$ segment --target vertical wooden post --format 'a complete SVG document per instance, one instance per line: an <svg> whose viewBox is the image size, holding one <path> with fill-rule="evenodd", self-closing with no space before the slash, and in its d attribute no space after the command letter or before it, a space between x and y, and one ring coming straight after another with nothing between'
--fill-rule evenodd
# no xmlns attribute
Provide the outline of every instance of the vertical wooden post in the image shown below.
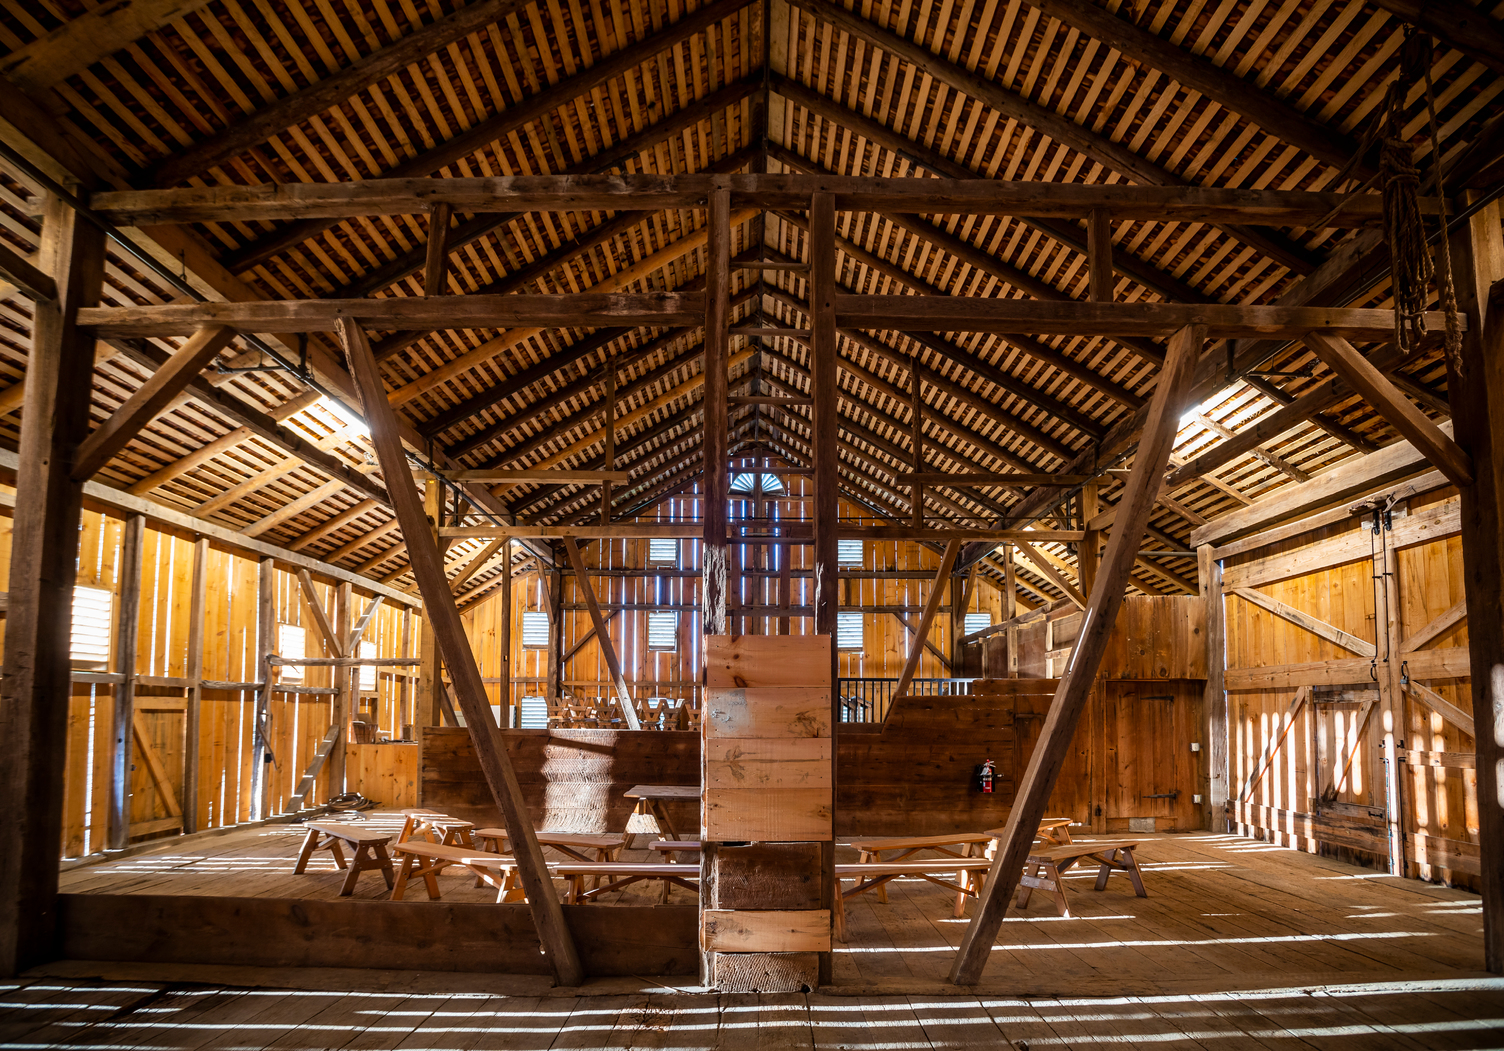
<svg viewBox="0 0 1504 1051"><path fill-rule="evenodd" d="M59 298L36 302L23 403L16 488L26 499L18 501L14 516L0 711L0 801L8 818L0 827L0 972L9 975L52 957L59 860L62 850L62 818L70 673L71 603L77 565L81 486L70 479L74 451L88 433L90 392L95 337L76 328L76 309L97 304L103 277L103 235L51 195L45 201L38 268L55 280Z"/></svg>
<svg viewBox="0 0 1504 1051"><path fill-rule="evenodd" d="M1504 761L1504 618L1498 614L1504 606L1504 315L1489 296L1504 277L1504 241L1501 237L1501 207L1497 201L1486 205L1452 233L1452 253L1459 306L1468 318L1459 360L1448 362L1448 393L1451 400L1455 442L1474 460L1474 484L1461 489L1461 538L1468 621L1472 703L1475 722L1476 768L1485 959L1489 971L1504 974L1504 800L1501 796L1501 765Z"/></svg>
<svg viewBox="0 0 1504 1051"><path fill-rule="evenodd" d="M1012 621L1018 614L1016 570L1012 544L1004 544L1004 620ZM1006 628L1008 678L1018 678L1019 656L1018 650L1020 634L1018 627L1014 625Z"/></svg>
<svg viewBox="0 0 1504 1051"><path fill-rule="evenodd" d="M552 703L557 703L562 694L562 684L564 672L563 592L564 578L557 569L544 573L540 567L540 580L544 587L548 613L549 636L547 650L546 674L547 682L545 688L547 700Z"/></svg>
<svg viewBox="0 0 1504 1051"><path fill-rule="evenodd" d="M503 572L499 599L503 612L500 625L500 645L499 678L500 717L504 726L512 726L511 712L514 705L512 686L512 629L513 607L512 570L512 542L509 538L502 545L503 562L502 566Z"/></svg>
<svg viewBox="0 0 1504 1051"><path fill-rule="evenodd" d="M838 575L839 481L837 395L837 336L834 300L836 293L835 206L833 194L823 192L812 195L809 214L809 281L812 322L810 350L812 483L813 487L812 603L815 633L831 638L831 723L833 736L839 733L838 649L835 643L838 615ZM829 843L822 845L822 873L821 908L833 909L839 886L834 877L834 846ZM829 952L820 954L820 982L832 982L833 957Z"/></svg>
<svg viewBox="0 0 1504 1051"><path fill-rule="evenodd" d="M920 366L917 352L910 360L910 375L911 445L912 469L915 475L920 474L924 468L923 407ZM924 487L916 480L911 486L911 523L914 528L922 528L924 524Z"/></svg>
<svg viewBox="0 0 1504 1051"><path fill-rule="evenodd" d="M183 833L188 834L198 831L198 791L205 620L206 616L209 540L201 537L195 543L187 648L186 674L190 684L186 692L184 730L184 771L181 797L182 803Z"/></svg>
<svg viewBox="0 0 1504 1051"><path fill-rule="evenodd" d="M1087 483L1081 490L1081 514L1084 534L1078 548L1078 565L1081 590L1090 595L1098 569L1100 550L1100 531L1091 529L1089 525L1099 512L1098 483Z"/></svg>
<svg viewBox="0 0 1504 1051"><path fill-rule="evenodd" d="M113 646L115 670L123 679L115 688L112 716L107 842L110 849L123 850L129 843L131 781L134 753L134 707L137 651L140 614L140 598L145 518L139 514L126 517L121 542L114 642Z"/></svg>
<svg viewBox="0 0 1504 1051"><path fill-rule="evenodd" d="M1071 748L1076 725L1090 697L1154 503L1174 441L1183 395L1205 340L1205 328L1190 325L1171 336L1165 363L1159 374L1127 487L1121 500L1104 561L1086 607L1077 640L1021 782L982 895L961 944L951 976L956 985L973 985L978 981L1005 916L1061 768Z"/></svg>
<svg viewBox="0 0 1504 1051"><path fill-rule="evenodd" d="M1089 272L1089 299L1094 302L1109 302L1113 300L1114 287L1112 253L1112 231L1110 214L1102 209L1094 209L1089 213L1088 224Z"/></svg>
<svg viewBox="0 0 1504 1051"><path fill-rule="evenodd" d="M1378 670L1379 733L1370 736L1377 746L1374 750L1381 762L1373 768L1382 772L1388 861L1386 870L1392 875L1404 875L1405 869L1403 831L1400 824L1400 772L1397 753L1398 737L1405 725L1405 695L1401 682L1398 592L1396 587L1397 559L1389 515L1386 510L1375 515L1372 525L1378 532L1373 568L1374 606L1376 617L1376 640L1381 658Z"/></svg>
<svg viewBox="0 0 1504 1051"><path fill-rule="evenodd" d="M268 789L267 767L271 758L265 734L268 728L275 673L266 658L278 651L277 634L278 629L275 614L274 559L262 558L258 571L258 598L256 672L260 685L257 691L253 716L253 734L250 820L257 821L266 817L266 797Z"/></svg>
<svg viewBox="0 0 1504 1051"><path fill-rule="evenodd" d="M442 671L440 658L434 638L432 620L425 603L422 620L419 629L419 637L416 723L420 730L416 736L421 740L421 728L441 725L441 705L439 699ZM430 478L424 484L423 510L431 530L436 530L439 522L441 493L438 480Z"/></svg>
<svg viewBox="0 0 1504 1051"><path fill-rule="evenodd" d="M703 458L705 477L703 572L704 635L725 634L729 563L728 524L729 485L728 470L728 374L730 307L730 194L728 189L716 189L710 193L708 213L708 260L706 276L705 375L703 402Z"/></svg>
<svg viewBox="0 0 1504 1051"><path fill-rule="evenodd" d="M541 944L560 984L580 985L584 973L514 771L490 708L485 686L451 592L439 546L432 537L399 436L397 418L386 398L383 384L364 332L351 319L342 319L339 328L389 493L408 546L410 562L457 694L478 759L506 825L518 870Z"/></svg>
<svg viewBox="0 0 1504 1051"><path fill-rule="evenodd" d="M1204 690L1203 710L1207 728L1203 759L1208 791L1205 827L1211 832L1226 831L1225 808L1229 794L1228 719L1227 698L1224 685L1225 651L1224 599L1222 593L1222 565L1213 556L1211 545L1202 545L1197 549L1200 592L1205 605L1207 678Z"/></svg>
<svg viewBox="0 0 1504 1051"><path fill-rule="evenodd" d="M345 792L346 770L346 745L349 734L349 725L354 712L354 698L359 679L359 669L336 665L332 670L331 683L336 692L332 699L331 712L331 724L337 731L325 764L326 773L327 798ZM343 641L351 638L353 589L349 581L338 584L335 593L335 609L334 632L336 639ZM359 657L359 642L348 645L347 657Z"/></svg>
<svg viewBox="0 0 1504 1051"><path fill-rule="evenodd" d="M448 259L447 248L453 206L445 202L438 202L431 206L426 260L424 275L424 294L431 297L443 295L445 291Z"/></svg>
<svg viewBox="0 0 1504 1051"><path fill-rule="evenodd" d="M410 666L404 666L402 676L398 678L396 723L394 727L397 740L413 740L412 726L418 721L410 709L414 694ZM403 608L401 623L401 637L399 645L399 657L410 658L412 654L412 628L413 612L411 606ZM419 805L421 805L421 780Z"/></svg>
<svg viewBox="0 0 1504 1051"><path fill-rule="evenodd" d="M610 471L615 469L616 370L615 361L608 357L606 362L605 385L605 425L604 448L604 469ZM611 517L611 482L603 481L601 485L601 525L609 525Z"/></svg>

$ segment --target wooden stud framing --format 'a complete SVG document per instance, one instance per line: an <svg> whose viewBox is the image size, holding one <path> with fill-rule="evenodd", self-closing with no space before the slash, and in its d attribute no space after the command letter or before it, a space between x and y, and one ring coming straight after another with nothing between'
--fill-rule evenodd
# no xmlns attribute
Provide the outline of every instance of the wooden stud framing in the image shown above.
<svg viewBox="0 0 1504 1051"><path fill-rule="evenodd" d="M478 758L504 820L540 941L561 985L580 985L585 975L552 883L520 787L490 709L487 693L448 585L439 546L433 540L398 433L396 416L386 400L384 387L364 332L348 318L339 329L384 474L389 481L392 501L408 543L414 570L425 604L426 619L433 622L436 644L442 649Z"/></svg>
<svg viewBox="0 0 1504 1051"><path fill-rule="evenodd" d="M116 672L122 679L115 687L112 713L107 842L111 850L125 849L130 839L131 772L134 764L136 660L140 612L142 561L145 533L145 517L133 515L126 519L121 541L113 647Z"/></svg>
<svg viewBox="0 0 1504 1051"><path fill-rule="evenodd" d="M1150 407L1131 476L1119 505L1119 512L1078 638L1016 795L997 856L955 961L951 980L960 986L976 984L1002 924L1008 904L1024 868L1024 863L1071 743L1075 728L1095 681L1174 440L1184 393L1207 336L1201 327L1190 327L1174 334Z"/></svg>

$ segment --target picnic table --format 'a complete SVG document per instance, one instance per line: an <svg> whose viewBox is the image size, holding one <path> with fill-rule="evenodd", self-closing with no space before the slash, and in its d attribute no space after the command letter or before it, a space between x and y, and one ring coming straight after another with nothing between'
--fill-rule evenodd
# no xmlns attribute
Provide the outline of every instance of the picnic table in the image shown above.
<svg viewBox="0 0 1504 1051"><path fill-rule="evenodd" d="M1140 841L1102 841L1045 847L1031 851L1018 887L1016 903L1019 910L1026 908L1033 890L1039 889L1052 895L1060 916L1070 917L1069 906L1064 892L1063 877L1078 862L1088 858L1100 866L1094 889L1099 892L1105 890L1110 875L1114 870L1127 873L1137 897L1148 897L1133 853Z"/></svg>
<svg viewBox="0 0 1504 1051"><path fill-rule="evenodd" d="M636 785L624 793L625 797L636 801L634 815L647 815L656 819L660 833L672 841L680 838L662 804L671 801L679 802L686 801L698 802L701 798L701 788L697 786L667 785Z"/></svg>

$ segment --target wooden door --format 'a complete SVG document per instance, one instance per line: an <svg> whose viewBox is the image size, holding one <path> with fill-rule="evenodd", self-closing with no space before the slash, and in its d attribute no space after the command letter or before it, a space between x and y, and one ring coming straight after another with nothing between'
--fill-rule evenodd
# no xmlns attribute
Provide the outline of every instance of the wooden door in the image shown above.
<svg viewBox="0 0 1504 1051"><path fill-rule="evenodd" d="M1186 680L1106 681L1103 727L1106 739L1102 784L1105 790L1106 831L1187 831L1201 828L1201 805L1194 798L1202 790L1201 764L1205 750L1192 751L1193 744L1200 745L1202 692L1200 682Z"/></svg>

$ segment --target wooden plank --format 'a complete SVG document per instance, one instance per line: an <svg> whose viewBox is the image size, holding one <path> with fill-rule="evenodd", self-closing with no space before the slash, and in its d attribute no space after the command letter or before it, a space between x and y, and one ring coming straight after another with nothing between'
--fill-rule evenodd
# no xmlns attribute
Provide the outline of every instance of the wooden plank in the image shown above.
<svg viewBox="0 0 1504 1051"><path fill-rule="evenodd" d="M331 480L304 494L265 515L242 530L242 535L249 537L259 536L303 513L342 491L345 487L345 482L338 480Z"/></svg>
<svg viewBox="0 0 1504 1051"><path fill-rule="evenodd" d="M67 742L67 705L60 700L69 697L71 597L77 570L81 488L68 477L73 451L87 433L90 386L78 378L92 374L94 341L75 326L78 308L98 301L103 277L104 236L57 197L45 199L38 267L57 283L59 299L36 303L15 473L17 491L28 495L17 504L13 519L0 714L0 792L17 816L0 834L0 971L10 975L53 957L58 858L62 855L63 807Z"/></svg>
<svg viewBox="0 0 1504 1051"><path fill-rule="evenodd" d="M831 738L811 738L771 739L765 738L729 739L719 735L707 736L704 753L704 787L707 792L728 788L752 788L762 786L803 787L830 787L833 783Z"/></svg>
<svg viewBox="0 0 1504 1051"><path fill-rule="evenodd" d="M1292 664L1227 669L1225 675L1227 690L1276 689L1300 686L1338 686L1372 682L1373 662L1368 659L1354 658ZM1465 678L1470 675L1467 647L1439 650L1422 650L1404 657L1411 677L1417 679L1448 678Z"/></svg>
<svg viewBox="0 0 1504 1051"><path fill-rule="evenodd" d="M128 740L133 738L136 747L147 766L155 788L170 816L178 819L177 823L181 825L181 808L169 773L152 743L150 728L146 725L142 714L138 712L133 714L130 725L132 732L127 735ZM128 825L125 832L128 840L130 834Z"/></svg>
<svg viewBox="0 0 1504 1051"><path fill-rule="evenodd" d="M796 911L732 909L705 909L702 915L702 943L706 949L721 952L825 952L831 949L831 910L802 910Z"/></svg>
<svg viewBox="0 0 1504 1051"><path fill-rule="evenodd" d="M131 772L134 767L133 730L138 633L141 614L141 587L145 521L140 515L127 517L121 539L119 576L116 597L114 652L117 673L122 681L114 688L110 737L109 785L107 840L111 849L123 849L129 841Z"/></svg>
<svg viewBox="0 0 1504 1051"><path fill-rule="evenodd" d="M703 839L708 841L763 842L830 840L833 836L833 789L828 786L813 788L724 788L705 796Z"/></svg>
<svg viewBox="0 0 1504 1051"><path fill-rule="evenodd" d="M192 470L223 452L240 444L253 435L249 427L238 427L226 434L188 453L179 459L163 467L130 486L126 491L134 495L143 495Z"/></svg>
<svg viewBox="0 0 1504 1051"><path fill-rule="evenodd" d="M1204 329L1189 328L1174 333L1164 368L1160 373L1131 476L1119 504L1119 512L1087 608L1085 620L1015 798L997 855L955 960L950 980L961 986L977 983L999 932L1035 835L1070 749L1079 717L1087 702L1113 628L1173 442L1188 382L1207 338Z"/></svg>
<svg viewBox="0 0 1504 1051"><path fill-rule="evenodd" d="M359 390L384 476L393 480L392 501L404 533L427 616L465 712L467 726L509 835L517 867L546 954L560 984L579 985L584 976L577 951L565 922L513 770L491 712L486 690L451 594L438 545L430 539L429 528L399 436L395 414L386 400L384 386L364 333L356 322L347 318L340 323L339 334Z"/></svg>
<svg viewBox="0 0 1504 1051"><path fill-rule="evenodd" d="M1451 702L1431 688L1412 680L1404 684L1404 689L1416 699L1430 707L1469 736L1475 736L1475 728L1474 716Z"/></svg>
<svg viewBox="0 0 1504 1051"><path fill-rule="evenodd" d="M0 277L14 286L33 300L51 301L57 299L57 287L53 279L9 247L0 246Z"/></svg>
<svg viewBox="0 0 1504 1051"><path fill-rule="evenodd" d="M703 319L701 296L677 293L581 293L569 295L514 294L501 296L406 297L348 300L261 300L245 302L210 302L148 306L85 308L79 322L100 338L187 335L204 326L226 326L242 332L316 332L332 330L342 318L385 329L508 328L525 327L694 326ZM1340 331L1361 333L1362 329L1346 328Z"/></svg>
<svg viewBox="0 0 1504 1051"><path fill-rule="evenodd" d="M1198 572L1202 599L1206 604L1206 629L1205 636L1207 677L1203 695L1203 713L1207 727L1207 751L1206 770L1209 783L1208 790L1207 827L1209 831L1222 831L1226 823L1220 818L1230 790L1228 703L1224 679L1226 664L1226 638L1225 605L1221 585L1222 564L1214 558L1210 544L1198 548Z"/></svg>
<svg viewBox="0 0 1504 1051"><path fill-rule="evenodd" d="M1475 752L1457 752L1427 751L1408 749L1399 749L1396 754L1401 760L1410 764L1439 768L1476 770L1477 757Z"/></svg>
<svg viewBox="0 0 1504 1051"><path fill-rule="evenodd" d="M894 690L894 696L902 696L906 694L917 670L929 632L944 595L961 548L961 540L952 540L947 545L917 628L914 634L905 662Z"/></svg>
<svg viewBox="0 0 1504 1051"><path fill-rule="evenodd" d="M189 682L185 699L182 806L183 832L188 835L198 831L198 815L201 729L207 595L209 541L199 537L194 543L194 552L185 671Z"/></svg>
<svg viewBox="0 0 1504 1051"><path fill-rule="evenodd" d="M269 746L266 736L269 720L274 674L268 660L278 649L278 624L275 612L275 564L272 558L263 558L258 562L256 620L256 642L254 672L262 682L255 696L251 725L252 741L250 780L250 821L263 820L266 816L267 775Z"/></svg>
<svg viewBox="0 0 1504 1051"><path fill-rule="evenodd" d="M1377 652L1374 644L1349 633L1283 602L1249 588L1232 588L1229 592L1350 651L1370 658Z"/></svg>
<svg viewBox="0 0 1504 1051"><path fill-rule="evenodd" d="M344 657L350 654L343 645L343 639L335 629L319 597L311 576L307 570L300 569L296 574L306 606L311 612L319 635L330 651L337 657Z"/></svg>
<svg viewBox="0 0 1504 1051"><path fill-rule="evenodd" d="M573 537L564 537L564 546L569 560L575 572L575 581L585 600L600 648L619 701L624 719L629 729L638 730L641 726L634 702L627 688L615 646L607 631L605 622L588 576L588 571L578 546Z"/></svg>
<svg viewBox="0 0 1504 1051"><path fill-rule="evenodd" d="M579 482L588 483L615 482L627 482L631 480L631 472L612 470L602 471L572 470L565 467L541 470L464 470L444 472L446 477L456 481L470 481L496 483L514 481L537 481L557 483Z"/></svg>
<svg viewBox="0 0 1504 1051"><path fill-rule="evenodd" d="M744 688L753 683L759 690L774 687L796 687L811 688L831 682L830 651L825 648L834 645L828 639L821 645L811 645L806 638L740 635L718 643L712 652L707 645L705 669L707 691Z"/></svg>
<svg viewBox="0 0 1504 1051"><path fill-rule="evenodd" d="M74 479L80 481L90 478L120 451L153 419L164 410L235 336L234 330L224 326L207 325L200 328L164 363L107 419L85 439L78 450L73 470Z"/></svg>
<svg viewBox="0 0 1504 1051"><path fill-rule="evenodd" d="M826 738L831 736L830 688L822 686L799 685L743 687L713 685L706 688L703 717L707 732L730 738L768 737L772 736ZM789 636L768 636L768 638L789 638Z"/></svg>
<svg viewBox="0 0 1504 1051"><path fill-rule="evenodd" d="M1473 466L1470 458L1457 444L1423 413L1379 370L1344 339L1324 333L1312 332L1303 341L1352 387L1356 390L1392 425L1455 484L1468 487L1473 481Z"/></svg>
<svg viewBox="0 0 1504 1051"><path fill-rule="evenodd" d="M1356 496L1365 495L1392 483L1424 472L1432 465L1409 441L1400 441L1367 456L1353 458L1315 476L1307 483L1283 486L1270 495L1247 506L1216 518L1192 531L1190 542L1193 547L1208 543L1214 544L1245 535L1281 522L1327 508ZM1451 421L1440 425L1442 432L1451 434Z"/></svg>
<svg viewBox="0 0 1504 1051"><path fill-rule="evenodd" d="M1015 540L1013 545L1030 563L1035 569L1062 590L1068 599L1079 608L1086 609L1087 599L1076 586L1069 581L1040 551L1027 541Z"/></svg>

